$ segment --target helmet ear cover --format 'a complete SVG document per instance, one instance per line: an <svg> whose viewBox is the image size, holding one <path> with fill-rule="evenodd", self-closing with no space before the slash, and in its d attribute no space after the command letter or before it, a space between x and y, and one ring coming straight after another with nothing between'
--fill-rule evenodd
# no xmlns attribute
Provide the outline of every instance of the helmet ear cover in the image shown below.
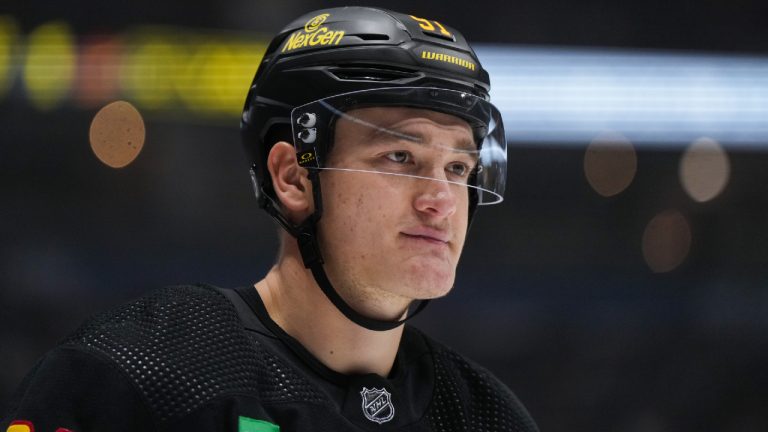
<svg viewBox="0 0 768 432"><path fill-rule="evenodd" d="M260 208L266 208L267 202L264 200L269 199L276 204L280 204L275 194L271 176L266 165L269 152L276 143L281 142L286 142L294 146L291 127L286 123L279 123L271 126L267 132L263 140L263 157L258 157L254 158L254 164L252 168L255 183L254 186Z"/></svg>

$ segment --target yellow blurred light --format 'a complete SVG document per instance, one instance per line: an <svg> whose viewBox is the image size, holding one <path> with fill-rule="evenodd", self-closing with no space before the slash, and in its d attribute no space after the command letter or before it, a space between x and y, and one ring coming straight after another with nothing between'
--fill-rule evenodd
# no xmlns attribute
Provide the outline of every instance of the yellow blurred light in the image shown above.
<svg viewBox="0 0 768 432"><path fill-rule="evenodd" d="M220 114L236 116L240 113L248 88L266 47L262 44L242 44L227 42L208 42L198 46L195 53L187 64L182 78L177 83L177 92L189 110L205 113Z"/></svg>
<svg viewBox="0 0 768 432"><path fill-rule="evenodd" d="M41 109L50 109L62 100L70 90L75 75L76 57L75 42L68 25L62 22L49 22L38 27L30 33L27 43L27 50L23 73L25 86L33 103Z"/></svg>
<svg viewBox="0 0 768 432"><path fill-rule="evenodd" d="M209 72L208 81L213 89L214 104L220 112L237 116L242 111L244 99L260 58L253 56L249 56L247 52L239 52L233 49L220 49L214 51L210 57L210 62L206 72Z"/></svg>
<svg viewBox="0 0 768 432"><path fill-rule="evenodd" d="M14 66L13 62L14 50L18 28L14 20L9 16L0 16L0 98L2 98L13 81L13 74Z"/></svg>
<svg viewBox="0 0 768 432"><path fill-rule="evenodd" d="M698 202L704 202L713 199L725 188L730 176L730 165L728 155L718 142L709 138L699 138L688 147L680 161L679 176L682 185L691 198Z"/></svg>
<svg viewBox="0 0 768 432"><path fill-rule="evenodd" d="M25 424L28 422L21 423L13 422L14 424L9 425L9 426L6 431L7 432L32 432L32 428L29 424Z"/></svg>
<svg viewBox="0 0 768 432"><path fill-rule="evenodd" d="M205 60L199 49L187 56L186 62L179 69L177 77L174 81L174 88L177 96L182 102L187 109L201 111L204 109L204 89L199 86L199 77Z"/></svg>
<svg viewBox="0 0 768 432"><path fill-rule="evenodd" d="M89 130L89 137L91 148L100 161L113 168L122 168L134 161L143 148L145 137L145 128L142 116L130 103L123 101L116 101L105 106L95 115Z"/></svg>
<svg viewBox="0 0 768 432"><path fill-rule="evenodd" d="M606 133L594 139L587 148L584 158L584 170L587 180L592 188L599 194L605 197L617 195L627 188L631 183L636 173L637 161L635 149L629 140L617 133Z"/></svg>
<svg viewBox="0 0 768 432"><path fill-rule="evenodd" d="M201 113L210 113L217 110L212 101L214 97L214 90L211 81L217 77L208 76L214 68L210 59L214 46L212 43L208 42L197 45L193 55L191 55L184 71L184 80L177 82L177 90L180 97L189 110Z"/></svg>
<svg viewBox="0 0 768 432"><path fill-rule="evenodd" d="M668 272L678 267L685 259L690 251L691 239L691 232L689 224L685 217L678 210L666 210L656 215L646 226L642 239L642 252L645 260L650 269L656 273Z"/></svg>
<svg viewBox="0 0 768 432"><path fill-rule="evenodd" d="M231 87L231 67L234 62L233 56L228 48L222 44L204 46L200 49L204 52L204 61L200 76L198 81L200 86L204 90L207 101L205 105L210 111L223 112L237 112L237 98L237 93L233 101ZM242 95L243 90L239 91Z"/></svg>
<svg viewBox="0 0 768 432"><path fill-rule="evenodd" d="M188 54L185 45L160 35L153 34L138 41L133 50L127 55L121 68L120 79L123 88L126 94L139 105L151 109L169 108L175 102L174 81L179 79L179 74L186 62Z"/></svg>

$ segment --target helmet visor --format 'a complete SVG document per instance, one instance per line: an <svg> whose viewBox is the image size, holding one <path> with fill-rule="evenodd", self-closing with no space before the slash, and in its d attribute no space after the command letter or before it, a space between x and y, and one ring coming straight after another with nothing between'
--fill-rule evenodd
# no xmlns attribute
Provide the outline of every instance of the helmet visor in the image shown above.
<svg viewBox="0 0 768 432"><path fill-rule="evenodd" d="M293 109L291 116L294 143L300 165L308 169L351 171L444 182L455 186L468 188L481 206L502 202L506 179L506 143L502 120L498 110L488 101L469 93L446 89L397 87L358 91L322 99Z"/></svg>

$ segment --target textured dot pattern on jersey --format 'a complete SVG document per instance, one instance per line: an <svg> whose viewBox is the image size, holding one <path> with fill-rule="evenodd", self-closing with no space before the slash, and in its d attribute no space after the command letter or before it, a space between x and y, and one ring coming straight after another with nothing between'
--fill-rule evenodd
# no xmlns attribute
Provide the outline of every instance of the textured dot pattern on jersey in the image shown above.
<svg viewBox="0 0 768 432"><path fill-rule="evenodd" d="M537 427L522 404L509 390L492 378L486 370L477 365L473 365L453 351L437 348L435 354L435 370L436 380L432 406L428 415L433 430L448 431L496 432L504 431L517 432L537 430ZM468 404L463 404L459 395L469 395Z"/></svg>
<svg viewBox="0 0 768 432"><path fill-rule="evenodd" d="M89 352L119 369L130 381L154 418L169 430L212 404L246 398L259 403L269 415L280 415L286 430L357 430L361 427L343 414L347 391L335 387L343 384L328 382L298 357L267 330L252 329L244 324L238 310L222 292L207 286L178 286L157 290L133 302L91 318L63 344ZM434 388L418 387L429 399L426 413L414 412L411 423L403 423L402 430L431 430L443 432L532 432L538 430L526 410L509 390L485 370L425 336L421 335L432 353L434 376ZM395 396L409 402L419 393L412 388ZM392 426L371 424L365 430L395 430ZM359 408L359 399L352 402ZM334 425L331 429L322 425Z"/></svg>
<svg viewBox="0 0 768 432"><path fill-rule="evenodd" d="M295 401L329 403L319 390L245 335L236 312L222 295L211 289L199 287L167 287L111 312L99 315L90 320L69 339L67 343L87 346L107 356L129 375L162 421L179 418L219 395L236 393L257 394L265 402L286 402Z"/></svg>

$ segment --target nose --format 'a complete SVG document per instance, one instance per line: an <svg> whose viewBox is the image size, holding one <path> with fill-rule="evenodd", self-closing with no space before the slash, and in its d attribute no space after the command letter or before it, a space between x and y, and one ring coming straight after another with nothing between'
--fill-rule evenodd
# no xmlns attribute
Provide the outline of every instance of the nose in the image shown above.
<svg viewBox="0 0 768 432"><path fill-rule="evenodd" d="M418 191L414 201L414 208L421 213L427 214L432 217L446 217L451 215L456 211L457 203L457 191L455 190L458 186L436 179L420 179L416 181L420 183Z"/></svg>

